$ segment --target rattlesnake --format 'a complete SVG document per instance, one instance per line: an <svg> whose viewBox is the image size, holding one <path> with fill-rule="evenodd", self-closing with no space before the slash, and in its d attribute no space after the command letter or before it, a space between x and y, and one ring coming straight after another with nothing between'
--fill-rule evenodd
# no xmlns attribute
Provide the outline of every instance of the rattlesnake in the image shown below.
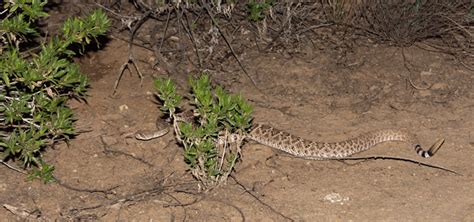
<svg viewBox="0 0 474 222"><path fill-rule="evenodd" d="M253 124L248 134L245 135L246 138L268 146L288 153L297 157L320 160L325 159L341 159L349 157L354 154L367 150L380 143L388 141L402 141L408 143L413 146L415 151L419 156L427 158L433 156L444 143L444 139L437 140L428 150L424 150L416 140L414 135L404 130L385 129L373 131L353 138L338 142L319 142L307 140L267 125L261 124ZM139 132L135 134L135 138L141 140L151 140L162 136L169 132L169 128L160 129L162 124L157 120L157 131L143 132Z"/></svg>

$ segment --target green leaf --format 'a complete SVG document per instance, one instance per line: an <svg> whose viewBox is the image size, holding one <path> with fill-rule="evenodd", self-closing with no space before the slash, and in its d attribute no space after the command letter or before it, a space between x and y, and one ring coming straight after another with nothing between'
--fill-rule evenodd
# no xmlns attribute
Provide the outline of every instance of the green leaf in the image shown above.
<svg viewBox="0 0 474 222"><path fill-rule="evenodd" d="M18 0L16 1L7 1L1 4L6 11L0 23L0 29L3 37L7 38L6 44L0 56L1 87L0 106L2 127L0 134L1 143L0 156L23 161L25 166L35 165L44 170L40 176L47 179L47 173L52 171L52 167L40 163L42 150L51 144L59 140L68 139L74 132L74 120L71 109L67 107L66 100L83 95L87 86L87 78L81 74L77 65L72 65L71 56L75 54L69 47L73 42L82 46L104 33L110 24L104 12L94 11L92 16L76 19L87 25L79 26L75 23L71 28L71 36L60 35L52 36L50 40L40 44L39 50L28 50L27 46L35 44L23 44L20 50L19 44L28 40L35 41L32 37L37 36L36 19L49 15L42 10L48 1L42 0ZM74 39L77 35L80 39Z"/></svg>
<svg viewBox="0 0 474 222"><path fill-rule="evenodd" d="M10 87L10 82L9 78L8 73L4 72L2 74L2 78L4 82L7 87Z"/></svg>

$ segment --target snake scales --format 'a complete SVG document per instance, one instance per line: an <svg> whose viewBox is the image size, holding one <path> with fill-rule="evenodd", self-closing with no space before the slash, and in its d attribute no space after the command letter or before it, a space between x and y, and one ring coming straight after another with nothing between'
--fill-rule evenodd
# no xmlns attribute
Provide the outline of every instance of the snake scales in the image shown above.
<svg viewBox="0 0 474 222"><path fill-rule="evenodd" d="M428 150L424 150L421 145L417 142L416 137L412 134L406 131L402 130L389 129L377 130L360 135L343 141L335 142L318 142L305 139L267 125L261 124L254 124L249 132L244 136L246 138L268 146L288 153L297 157L309 159L338 159L350 157L352 155L367 150L380 143L388 141L402 141L411 145L419 156L427 158L433 156L444 143L444 139L437 140ZM135 135L136 139L143 140L151 140L162 136L169 132L169 127L161 129L161 123L157 122L157 126L158 130L147 132L139 132Z"/></svg>

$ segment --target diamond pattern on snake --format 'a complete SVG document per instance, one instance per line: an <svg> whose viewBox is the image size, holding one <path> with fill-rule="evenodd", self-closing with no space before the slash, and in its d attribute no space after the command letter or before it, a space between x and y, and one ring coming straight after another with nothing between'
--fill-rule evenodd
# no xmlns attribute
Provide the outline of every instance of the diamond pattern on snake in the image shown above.
<svg viewBox="0 0 474 222"><path fill-rule="evenodd" d="M259 143L285 152L297 157L308 159L322 160L327 159L342 159L347 158L354 154L367 150L381 143L389 141L402 141L411 145L417 154L422 157L427 158L433 156L444 143L444 139L437 140L428 150L424 150L414 135L404 130L392 129L385 129L372 131L349 139L337 142L320 142L308 140L278 129L271 126L257 123L253 125L249 132L245 135L245 139L252 140ZM169 127L163 127L161 122L158 119L157 124L158 131L139 132L134 136L139 140L151 140L162 136L169 132Z"/></svg>

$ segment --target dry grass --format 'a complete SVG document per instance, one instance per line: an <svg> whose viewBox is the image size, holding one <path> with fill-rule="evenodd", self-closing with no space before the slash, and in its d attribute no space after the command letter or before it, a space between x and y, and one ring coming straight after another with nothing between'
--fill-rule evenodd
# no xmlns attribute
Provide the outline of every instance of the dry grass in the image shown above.
<svg viewBox="0 0 474 222"><path fill-rule="evenodd" d="M469 0L455 0L451 1L437 0L418 0L414 1L394 0L388 1L366 0L357 6L357 13L351 25L353 25L363 30L370 36L379 41L403 47L410 46L419 43L426 45L441 52L451 54L462 61L466 61L468 65L473 66L472 61L474 53L473 36L474 10L473 3Z"/></svg>
<svg viewBox="0 0 474 222"><path fill-rule="evenodd" d="M239 55L249 48L257 47L260 51L287 50L298 51L300 46L312 44L316 47L334 48L349 47L354 43L350 42L359 36L369 37L379 43L405 47L415 45L445 53L451 54L468 67L473 67L473 51L472 28L474 13L472 0L391 0L387 1L375 0L361 0L279 1L258 0L240 1L212 1L208 0L194 1L189 0L175 1L154 1L136 0L128 1L102 1L103 7L107 8L116 21L117 32L121 32L128 27L129 31L135 29L134 43L153 50L159 61L169 73L184 72L175 70L176 65L167 61L190 61L192 66L200 70L213 69L229 59L237 60L244 73L246 68L238 60ZM249 3L259 6L256 14L252 17ZM137 24L141 26L132 27Z"/></svg>

